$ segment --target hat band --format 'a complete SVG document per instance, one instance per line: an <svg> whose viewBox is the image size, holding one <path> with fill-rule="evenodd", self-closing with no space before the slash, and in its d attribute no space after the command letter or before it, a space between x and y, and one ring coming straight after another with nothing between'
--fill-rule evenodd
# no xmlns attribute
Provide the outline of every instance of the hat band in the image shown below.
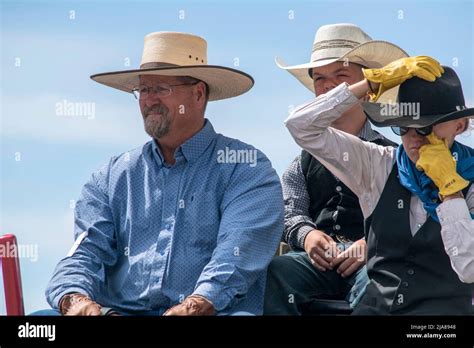
<svg viewBox="0 0 474 348"><path fill-rule="evenodd" d="M311 61L311 63L325 60L335 59L339 59L341 57L322 57L324 58L319 58Z"/></svg>
<svg viewBox="0 0 474 348"><path fill-rule="evenodd" d="M179 65L162 62L148 62L150 63L145 63L140 65L140 69L146 69L159 68L174 67L181 66Z"/></svg>
<svg viewBox="0 0 474 348"><path fill-rule="evenodd" d="M325 40L314 43L312 52L325 49L344 48L352 49L362 44L356 41L341 39L336 39L334 40Z"/></svg>

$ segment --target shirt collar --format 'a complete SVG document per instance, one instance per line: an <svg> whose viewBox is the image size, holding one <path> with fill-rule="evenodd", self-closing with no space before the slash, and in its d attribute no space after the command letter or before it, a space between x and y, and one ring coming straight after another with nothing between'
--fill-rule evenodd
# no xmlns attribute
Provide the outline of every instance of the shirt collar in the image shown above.
<svg viewBox="0 0 474 348"><path fill-rule="evenodd" d="M358 135L358 137L365 140L366 141L373 141L377 139L383 139L384 137L379 133L372 129L370 124L367 120L364 125L360 131Z"/></svg>
<svg viewBox="0 0 474 348"><path fill-rule="evenodd" d="M160 168L164 163L164 161L163 156L159 147L155 139L152 139L152 154L158 165Z"/></svg>
<svg viewBox="0 0 474 348"><path fill-rule="evenodd" d="M176 150L175 154L177 161L180 156L183 156L187 161L191 163L198 159L200 156L208 147L217 135L211 123L208 119L205 119L204 127L184 143ZM153 155L157 161L158 165L161 166L165 164L163 156L159 147L156 140L152 140Z"/></svg>

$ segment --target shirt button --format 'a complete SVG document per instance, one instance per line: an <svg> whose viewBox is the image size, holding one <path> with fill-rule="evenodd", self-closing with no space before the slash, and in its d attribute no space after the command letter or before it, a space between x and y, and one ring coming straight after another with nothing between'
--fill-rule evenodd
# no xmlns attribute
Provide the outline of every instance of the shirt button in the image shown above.
<svg viewBox="0 0 474 348"><path fill-rule="evenodd" d="M422 224L420 222L418 225L417 223L417 227L418 229L421 228Z"/></svg>
<svg viewBox="0 0 474 348"><path fill-rule="evenodd" d="M341 229L340 224L339 226L338 224L334 226L334 229L338 231Z"/></svg>
<svg viewBox="0 0 474 348"><path fill-rule="evenodd" d="M337 186L336 189L336 191L340 192L342 190L341 186Z"/></svg>
<svg viewBox="0 0 474 348"><path fill-rule="evenodd" d="M336 102L339 103L340 102L339 98L336 98Z"/></svg>
<svg viewBox="0 0 474 348"><path fill-rule="evenodd" d="M412 269L408 269L407 273L409 273L407 274L411 276L414 275L415 271Z"/></svg>
<svg viewBox="0 0 474 348"><path fill-rule="evenodd" d="M406 288L407 288L409 284L407 283L409 282L404 281L403 283L402 281L402 286Z"/></svg>

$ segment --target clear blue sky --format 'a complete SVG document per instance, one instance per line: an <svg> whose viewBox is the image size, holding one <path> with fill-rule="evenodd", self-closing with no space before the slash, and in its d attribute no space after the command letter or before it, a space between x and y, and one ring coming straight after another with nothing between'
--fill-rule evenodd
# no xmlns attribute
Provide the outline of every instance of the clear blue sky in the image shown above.
<svg viewBox="0 0 474 348"><path fill-rule="evenodd" d="M348 22L361 26L372 38L390 41L401 46L411 55L431 55L444 64L454 66L462 81L467 104L474 107L474 90L473 3L468 1L183 1L1 1L1 200L0 233L15 233L20 243L38 245L38 260L21 259L23 287L27 312L48 307L43 295L46 284L60 258L64 257L73 243L73 212L69 202L78 198L82 186L93 172L111 156L141 145L149 139L144 132L138 106L131 95L94 83L88 76L95 73L139 67L145 34L155 31L183 31L203 36L208 42L208 59L211 64L233 66L237 57L241 68L256 79L255 87L247 94L237 98L210 103L207 112L217 131L252 144L264 151L280 175L299 150L282 124L290 107L312 99L312 95L288 73L277 68L274 63L275 56L280 56L289 64L307 63L316 29L325 24ZM65 101L95 103L95 117L56 115L56 103ZM473 133L459 137L462 142L474 146ZM185 19L179 19L180 10L184 10ZM5 310L0 298L0 313ZM295 18L288 19L291 10ZM130 66L124 66L128 58Z"/></svg>

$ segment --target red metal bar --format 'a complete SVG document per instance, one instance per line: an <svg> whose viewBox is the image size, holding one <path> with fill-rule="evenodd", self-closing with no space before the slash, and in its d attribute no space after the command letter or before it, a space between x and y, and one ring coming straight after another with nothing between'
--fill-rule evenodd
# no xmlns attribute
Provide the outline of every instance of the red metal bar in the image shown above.
<svg viewBox="0 0 474 348"><path fill-rule="evenodd" d="M16 237L12 234L7 234L0 237L0 258L3 278L7 315L24 315L24 308L22 291L21 278L19 259Z"/></svg>

